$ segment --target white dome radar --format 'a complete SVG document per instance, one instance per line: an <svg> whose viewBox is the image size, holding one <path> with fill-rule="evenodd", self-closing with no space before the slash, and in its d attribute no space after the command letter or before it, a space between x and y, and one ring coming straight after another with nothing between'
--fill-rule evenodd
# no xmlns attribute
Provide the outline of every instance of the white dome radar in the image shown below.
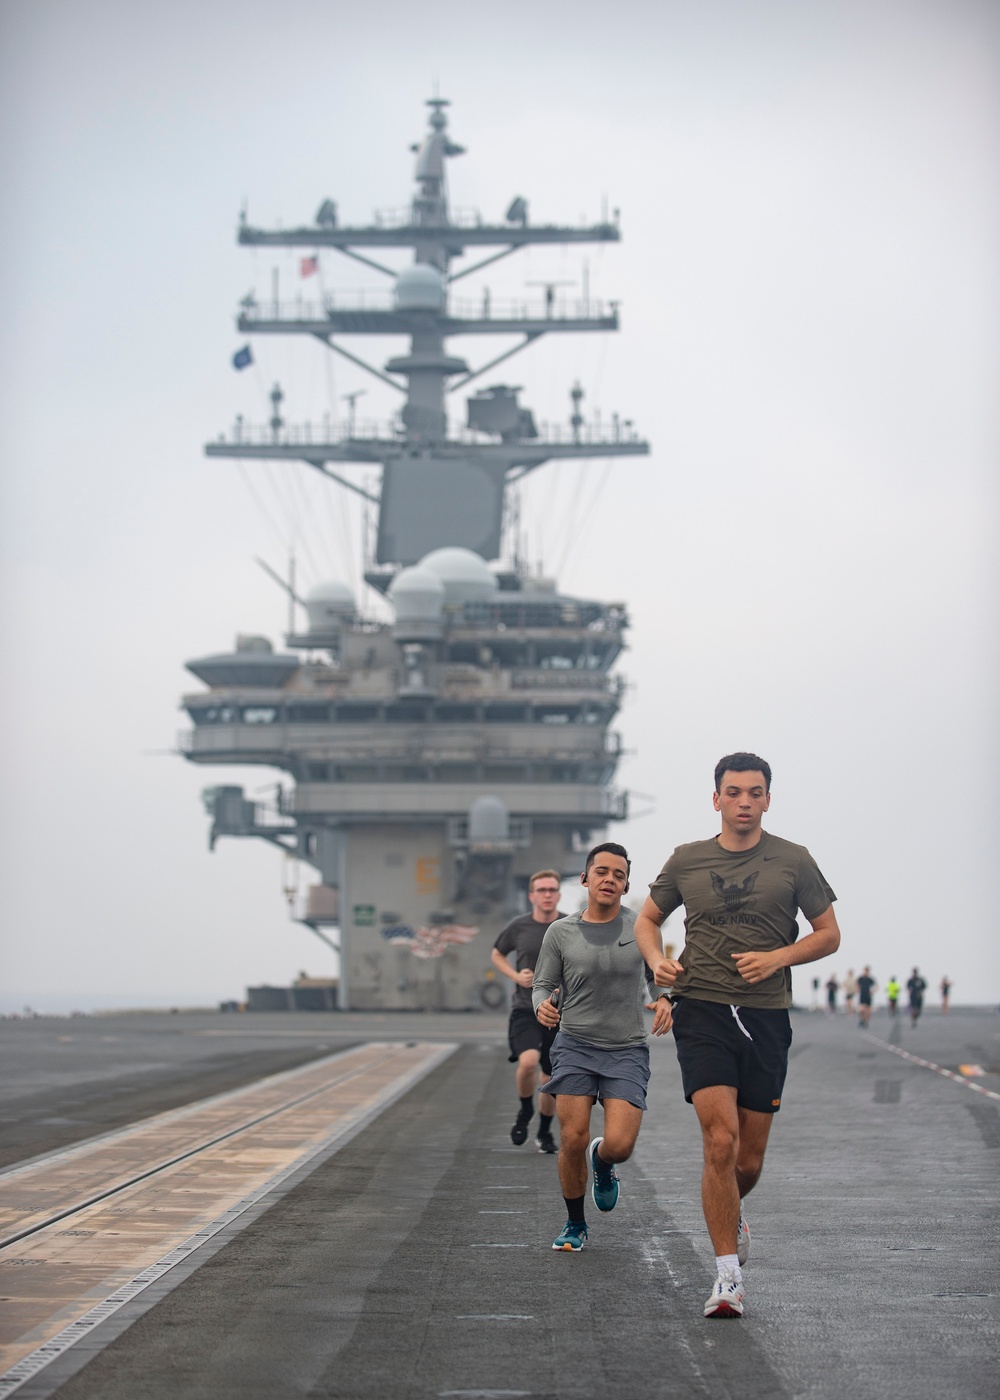
<svg viewBox="0 0 1000 1400"><path fill-rule="evenodd" d="M394 578L388 589L388 597L395 610L394 634L400 639L430 639L440 635L442 615L446 596L445 585L438 574L419 565L403 568Z"/></svg>
<svg viewBox="0 0 1000 1400"><path fill-rule="evenodd" d="M510 824L508 808L501 798L491 794L477 797L470 805L468 816L468 833L469 841L472 846L487 846L508 842L510 835Z"/></svg>
<svg viewBox="0 0 1000 1400"><path fill-rule="evenodd" d="M344 622L356 617L356 606L353 594L347 584L332 579L314 587L304 598L310 633L327 633L339 630Z"/></svg>
<svg viewBox="0 0 1000 1400"><path fill-rule="evenodd" d="M481 557L472 551L461 547L454 546L437 549L426 555L420 562L418 567L436 574L444 584L446 596L446 605L450 607L460 607L466 603L490 601L499 590L498 580Z"/></svg>
<svg viewBox="0 0 1000 1400"><path fill-rule="evenodd" d="M396 310L401 312L414 311L440 312L445 306L445 283L443 275L435 268L428 264L418 262L403 270L396 279L394 294Z"/></svg>

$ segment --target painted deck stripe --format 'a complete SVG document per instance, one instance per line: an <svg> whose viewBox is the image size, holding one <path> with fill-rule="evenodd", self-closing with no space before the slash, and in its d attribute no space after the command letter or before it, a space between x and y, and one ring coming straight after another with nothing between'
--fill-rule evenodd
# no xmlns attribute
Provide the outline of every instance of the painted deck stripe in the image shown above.
<svg viewBox="0 0 1000 1400"><path fill-rule="evenodd" d="M986 1088L962 1075L893 1045L866 1031L864 1033L879 1046L918 1066L935 1072L971 1090L1000 1103L1000 1093Z"/></svg>

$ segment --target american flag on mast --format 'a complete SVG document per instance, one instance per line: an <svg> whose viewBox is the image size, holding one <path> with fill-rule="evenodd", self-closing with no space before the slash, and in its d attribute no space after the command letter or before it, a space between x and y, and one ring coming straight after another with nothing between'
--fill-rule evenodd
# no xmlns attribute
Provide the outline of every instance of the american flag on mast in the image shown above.
<svg viewBox="0 0 1000 1400"><path fill-rule="evenodd" d="M300 258L300 274L302 278L306 278L319 272L319 260L317 254Z"/></svg>

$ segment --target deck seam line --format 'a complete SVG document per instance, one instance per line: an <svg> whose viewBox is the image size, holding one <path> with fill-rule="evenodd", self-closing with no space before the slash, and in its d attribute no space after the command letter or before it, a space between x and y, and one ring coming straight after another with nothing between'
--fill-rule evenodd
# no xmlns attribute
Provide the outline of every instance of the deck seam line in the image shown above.
<svg viewBox="0 0 1000 1400"><path fill-rule="evenodd" d="M353 1053L362 1048L378 1048L404 1044L404 1042L382 1041L371 1041L352 1044L330 1054L244 1084L232 1089L139 1119L131 1123L4 1167L0 1169L0 1184L18 1174L39 1166L65 1160L84 1153L96 1146L109 1144L122 1137L155 1124L167 1124L173 1120L182 1120L207 1107L220 1105L268 1086L275 1086L286 1080L301 1076Z"/></svg>
<svg viewBox="0 0 1000 1400"><path fill-rule="evenodd" d="M0 1375L0 1400L4 1400L56 1359L64 1354L172 1269L187 1260L222 1231L231 1226L269 1193L343 1138L351 1136L385 1111L457 1050L457 1043L439 1044L426 1061L408 1074L389 1091L380 1096L361 1113L355 1112L324 1138L271 1178L132 1279Z"/></svg>

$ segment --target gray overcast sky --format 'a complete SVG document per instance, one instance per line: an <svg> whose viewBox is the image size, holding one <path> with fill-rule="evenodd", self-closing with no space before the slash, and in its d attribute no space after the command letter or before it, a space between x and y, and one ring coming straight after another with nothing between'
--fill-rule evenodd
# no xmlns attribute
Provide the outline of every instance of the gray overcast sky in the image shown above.
<svg viewBox="0 0 1000 1400"><path fill-rule="evenodd" d="M6 0L0 11L3 585L5 656L1 1009L214 1003L255 983L330 970L322 945L285 917L281 856L264 846L229 841L209 857L199 789L229 779L263 791L275 773L196 770L174 756L186 659L229 648L237 631L265 632L280 646L286 606L252 556L281 569L294 545L304 586L335 576L360 585L360 526L354 505L302 468L206 461L201 447L240 414L262 422L277 378L292 422L343 410L342 394L365 388L359 414L389 416L390 393L314 345L257 342L254 371L233 373L235 304L248 289L308 295L293 254L239 250L234 229L243 202L258 225L307 223L326 195L355 223L411 197L412 155L435 84L451 101L452 133L469 151L450 166L452 203L496 218L519 192L536 222L598 218L604 198L621 212L624 242L614 249L521 254L465 285L523 299L528 281L568 279L624 306L618 337L543 340L504 370L542 420L566 419L572 380L581 379L589 407L630 417L654 445L650 459L543 468L523 490L529 548L571 593L626 600L633 618L622 774L637 814L624 829L639 894L675 844L712 833L711 767L724 751L749 746L775 768L770 829L810 846L837 892L845 945L820 974L870 962L882 982L919 964L933 986L948 972L958 1001L1000 1001L1000 955L992 900L997 848L997 452L1000 10L984 0L721 0L483 6L311 3ZM385 285L332 254L322 257L327 288Z"/></svg>

